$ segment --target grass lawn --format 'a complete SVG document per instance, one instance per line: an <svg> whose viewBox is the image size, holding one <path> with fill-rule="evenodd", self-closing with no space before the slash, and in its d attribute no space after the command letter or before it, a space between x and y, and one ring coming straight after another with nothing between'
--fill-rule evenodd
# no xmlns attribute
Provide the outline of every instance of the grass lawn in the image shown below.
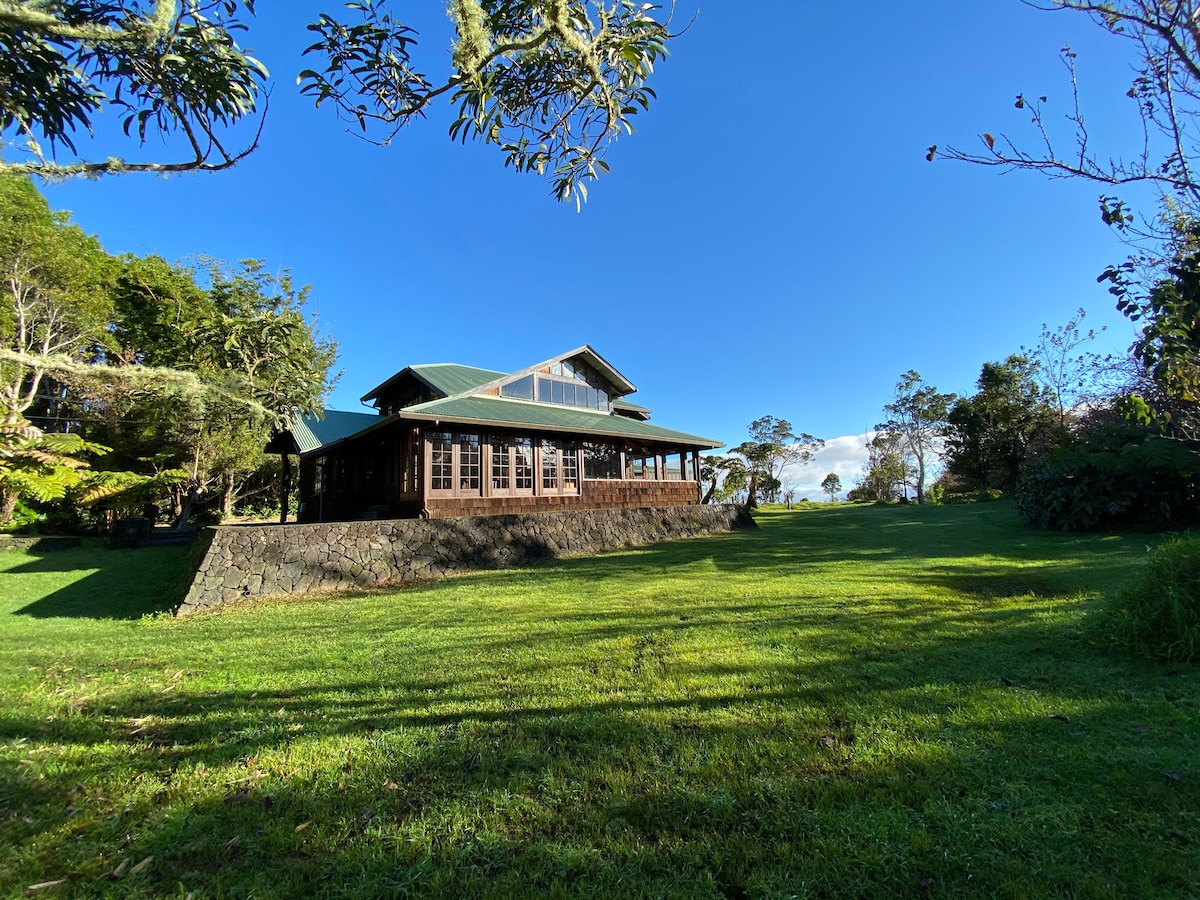
<svg viewBox="0 0 1200 900"><path fill-rule="evenodd" d="M1139 564L1151 537L1050 535L1021 528L1007 504L942 508L831 507L761 514L759 530L517 570L470 575L404 590L240 607L179 620L140 614L171 607L186 557L175 550L0 553L0 896L32 895L97 897L505 896L720 897L1200 897L1200 669L1171 669L1106 651L1089 638L1087 615Z"/></svg>

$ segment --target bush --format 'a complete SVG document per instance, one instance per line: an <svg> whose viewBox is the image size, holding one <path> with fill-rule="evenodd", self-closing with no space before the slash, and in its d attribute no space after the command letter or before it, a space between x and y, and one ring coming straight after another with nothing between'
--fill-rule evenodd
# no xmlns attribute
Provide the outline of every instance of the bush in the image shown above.
<svg viewBox="0 0 1200 900"><path fill-rule="evenodd" d="M941 501L946 505L955 505L992 502L1001 499L1004 491L992 488L969 492L946 492Z"/></svg>
<svg viewBox="0 0 1200 900"><path fill-rule="evenodd" d="M1054 449L1039 469L1025 476L1018 493L1018 512L1026 523L1038 528L1071 531L1093 531L1118 529L1167 530L1188 526L1194 518L1197 470L1200 466L1200 457L1181 442L1156 436L1135 425L1119 424L1093 428L1079 435L1071 444Z"/></svg>
<svg viewBox="0 0 1200 900"><path fill-rule="evenodd" d="M1100 621L1100 628L1120 646L1166 661L1191 662L1200 658L1200 537L1174 537L1150 552L1144 570L1104 608Z"/></svg>
<svg viewBox="0 0 1200 900"><path fill-rule="evenodd" d="M35 510L18 499L11 521L0 529L5 532L20 533L31 533L35 532L39 523L43 517Z"/></svg>

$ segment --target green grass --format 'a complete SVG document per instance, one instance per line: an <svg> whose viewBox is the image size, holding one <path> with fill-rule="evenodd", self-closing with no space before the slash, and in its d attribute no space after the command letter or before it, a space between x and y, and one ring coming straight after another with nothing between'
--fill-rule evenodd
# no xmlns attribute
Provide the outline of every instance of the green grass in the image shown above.
<svg viewBox="0 0 1200 900"><path fill-rule="evenodd" d="M186 619L136 615L170 606L184 560L182 552L81 550L42 555L0 553L0 896L22 896L32 884L61 881L38 896L186 897L413 896L880 897L1181 897L1200 895L1200 672L1114 654L1090 641L1087 617L1143 560L1144 536L1068 536L1023 530L1006 504L940 508L826 506L760 515L760 530L351 597L264 603Z"/></svg>

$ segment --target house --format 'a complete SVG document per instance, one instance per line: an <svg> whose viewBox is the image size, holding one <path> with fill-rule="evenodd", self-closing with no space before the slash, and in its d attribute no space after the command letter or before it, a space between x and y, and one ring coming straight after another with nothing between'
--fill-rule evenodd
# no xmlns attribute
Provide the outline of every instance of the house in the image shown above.
<svg viewBox="0 0 1200 900"><path fill-rule="evenodd" d="M300 520L309 522L375 518L478 516L566 510L692 505L699 502L699 452L723 446L721 442L665 428L650 422L651 410L624 400L637 388L587 344L534 366L509 374L454 364L411 365L362 396L376 414L326 411L323 417L301 416L267 450L300 455Z"/></svg>

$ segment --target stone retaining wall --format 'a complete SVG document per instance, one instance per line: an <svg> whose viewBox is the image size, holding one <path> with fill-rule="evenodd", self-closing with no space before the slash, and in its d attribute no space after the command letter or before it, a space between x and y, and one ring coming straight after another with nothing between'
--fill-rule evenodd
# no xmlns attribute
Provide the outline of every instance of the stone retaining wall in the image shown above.
<svg viewBox="0 0 1200 900"><path fill-rule="evenodd" d="M11 550L23 550L36 553L76 549L82 545L80 537L64 536L42 536L0 535L0 552Z"/></svg>
<svg viewBox="0 0 1200 900"><path fill-rule="evenodd" d="M323 590L342 590L439 577L453 572L510 567L538 559L587 554L649 544L665 540L731 531L737 528L754 527L753 519L734 506L691 506L598 510L484 517L343 522L280 526L221 527L205 529L192 550L198 571L178 614L186 614L244 597Z"/></svg>

